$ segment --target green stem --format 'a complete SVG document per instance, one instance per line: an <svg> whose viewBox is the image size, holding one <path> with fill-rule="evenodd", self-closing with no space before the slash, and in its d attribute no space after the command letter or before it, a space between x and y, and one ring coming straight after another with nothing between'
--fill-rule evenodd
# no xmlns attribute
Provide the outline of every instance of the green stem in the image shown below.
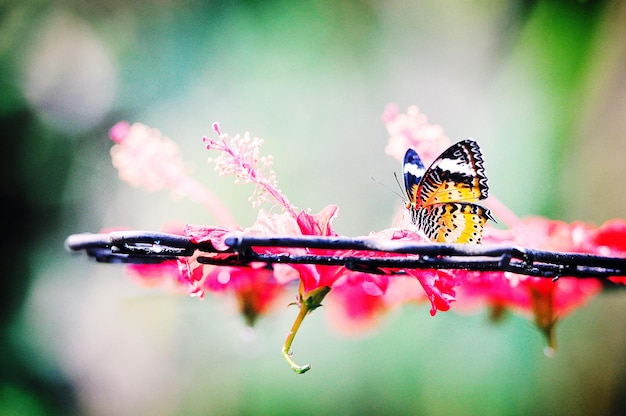
<svg viewBox="0 0 626 416"><path fill-rule="evenodd" d="M309 292L306 297L301 294L302 288L301 286L297 304L299 307L299 312L294 323L293 324L291 330L287 335L285 342L282 348L282 355L295 373L302 374L311 369L311 364L300 365L294 362L292 358L291 347L296 334L300 327L306 315L321 306L321 302L330 290L330 287L324 286L315 289Z"/></svg>
<svg viewBox="0 0 626 416"><path fill-rule="evenodd" d="M288 335L282 348L282 355L293 370L295 372L299 374L303 374L311 368L311 364L308 364L301 366L297 364L293 361L291 352L290 352L292 343L299 328L309 310L304 301L299 303L300 309L297 317Z"/></svg>

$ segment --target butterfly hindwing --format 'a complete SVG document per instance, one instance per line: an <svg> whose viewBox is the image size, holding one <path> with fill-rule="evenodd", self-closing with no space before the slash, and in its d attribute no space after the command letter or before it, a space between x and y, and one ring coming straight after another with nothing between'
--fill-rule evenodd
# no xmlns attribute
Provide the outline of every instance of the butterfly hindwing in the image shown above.
<svg viewBox="0 0 626 416"><path fill-rule="evenodd" d="M415 212L415 223L429 239L436 242L449 243L457 243L476 244L480 243L485 222L489 219L493 219L488 209L476 204L461 202L438 203L419 208Z"/></svg>
<svg viewBox="0 0 626 416"><path fill-rule="evenodd" d="M406 191L408 197L407 206L411 213L412 221L426 237L435 242L476 244L480 243L485 222L489 219L494 220L489 210L473 202L487 198L488 192L487 179L485 175L482 156L478 144L472 140L464 140L449 147L426 169L418 155L413 149L408 149L405 155L403 169Z"/></svg>
<svg viewBox="0 0 626 416"><path fill-rule="evenodd" d="M416 203L421 206L438 203L463 201L468 202L474 202L487 198L488 192L487 179L484 172L482 155L478 144L472 140L464 140L451 146L440 155L424 173L417 192Z"/></svg>

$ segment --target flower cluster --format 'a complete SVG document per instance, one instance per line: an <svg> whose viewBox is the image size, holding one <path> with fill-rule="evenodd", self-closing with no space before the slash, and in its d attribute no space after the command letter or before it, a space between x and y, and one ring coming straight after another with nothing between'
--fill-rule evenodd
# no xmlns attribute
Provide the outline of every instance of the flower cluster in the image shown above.
<svg viewBox="0 0 626 416"><path fill-rule="evenodd" d="M452 144L451 140L445 135L442 127L428 122L428 118L415 106L411 106L407 109L407 113L400 113L396 105L389 104L383 115L383 121L389 134L389 138L388 143L385 148L385 152L389 155L401 161L408 147L412 147L418 153L420 157L427 165L431 162L444 150Z"/></svg>
<svg viewBox="0 0 626 416"><path fill-rule="evenodd" d="M339 210L331 204L316 214L296 209L279 189L271 157L260 155L261 140L246 134L232 137L221 132L217 124L213 126L218 138L204 138L208 150L219 153L211 160L219 174L235 176L237 183L253 184L252 206L257 207L271 200L283 210L272 214L260 208L256 222L247 228L238 226L229 212L214 195L188 176L175 144L154 130L139 124L118 123L109 133L116 144L112 150L113 164L119 169L120 177L130 183L150 190L169 188L204 204L218 221L218 226L189 225L170 231L187 236L197 243L211 244L215 249L214 262L200 261L199 255L159 264L128 266L131 274L149 284L166 283L201 298L207 293L229 293L235 296L246 322L251 325L284 295L297 288L295 303L300 311L283 347L283 356L298 374L307 371L311 366L296 364L292 359L290 347L301 323L308 314L324 303L333 314L333 322L345 330L351 331L369 327L387 312L410 302L431 302L430 314L449 310L455 300L461 309L478 305L491 307L495 315L506 309L532 316L547 338L549 348L554 350L554 323L602 289L600 282L594 279L561 278L555 281L503 272L475 272L464 270L414 270L382 269L376 274L348 269L342 266L302 264L255 264L245 267L220 266L218 260L229 256L224 239L232 230L253 236L338 236L331 225ZM613 220L598 228L582 223L568 224L543 218L520 219L491 196L485 203L508 228L504 230L486 225L483 242L488 244L519 245L529 248L625 257L626 253L626 220ZM416 149L426 164L431 162L451 144L440 126L432 125L417 107L409 107L406 115L390 104L382 117L390 136L386 149L388 154L400 160L408 147ZM368 237L383 241L423 241L413 228L399 227L370 233ZM263 254L334 255L332 250L311 248L257 247L256 251ZM372 256L369 251L349 253L354 256ZM623 278L614 278L615 283L626 283Z"/></svg>

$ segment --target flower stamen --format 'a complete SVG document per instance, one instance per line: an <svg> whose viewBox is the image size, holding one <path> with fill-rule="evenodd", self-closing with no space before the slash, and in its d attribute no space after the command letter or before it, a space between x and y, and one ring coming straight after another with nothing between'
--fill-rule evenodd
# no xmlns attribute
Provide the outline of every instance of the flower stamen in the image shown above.
<svg viewBox="0 0 626 416"><path fill-rule="evenodd" d="M209 161L215 163L215 169L221 176L230 175L236 176L235 183L248 183L255 184L255 189L249 199L251 203L255 208L266 202L269 194L287 211L297 218L297 208L291 204L278 187L278 182L273 168L273 160L271 156L260 156L260 148L263 143L262 139L256 137L252 138L247 132L242 136L238 135L231 137L227 134L222 134L218 124L214 122L213 130L218 134L218 138L202 138L207 144L207 149L219 150L222 154L216 158L210 158Z"/></svg>

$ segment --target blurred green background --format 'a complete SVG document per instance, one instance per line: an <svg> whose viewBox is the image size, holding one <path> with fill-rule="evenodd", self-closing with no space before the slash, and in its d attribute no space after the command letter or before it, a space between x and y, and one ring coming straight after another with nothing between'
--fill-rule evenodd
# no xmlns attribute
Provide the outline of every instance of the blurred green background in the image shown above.
<svg viewBox="0 0 626 416"><path fill-rule="evenodd" d="M543 338L529 321L512 315L497 325L489 324L486 312L428 314L428 306L408 306L389 315L377 329L355 336L334 331L328 311L320 309L308 318L294 344L296 361L313 363L313 370L303 376L294 375L281 358L279 350L296 311L280 308L260 321L254 332L245 329L231 299L208 297L204 302L134 285L120 266L98 265L64 251L66 235L113 226L158 230L168 222L211 224L214 220L200 207L163 191L149 194L120 182L110 162L107 131L117 120L139 121L159 129L179 144L196 177L220 196L243 226L252 225L257 213L247 202L251 189L215 175L201 140L218 120L224 133L250 133L265 138L264 153L273 155L281 188L295 205L316 212L331 202L341 209L334 228L344 235L360 235L389 226L400 199L368 179L371 175L392 187L400 164L383 153L387 136L380 117L387 103L397 103L402 111L414 103L454 141L473 136L481 142L493 193L520 215L538 214L568 221L580 220L597 224L614 217L625 218L626 136L626 3L622 1L436 1L167 1L65 1L4 1L0 3L0 128L3 134L2 168L2 285L0 292L0 415L344 414L493 415L530 414L571 415L625 414L626 410L626 289L604 293L562 321L557 328L559 352L553 359L543 356Z"/></svg>

